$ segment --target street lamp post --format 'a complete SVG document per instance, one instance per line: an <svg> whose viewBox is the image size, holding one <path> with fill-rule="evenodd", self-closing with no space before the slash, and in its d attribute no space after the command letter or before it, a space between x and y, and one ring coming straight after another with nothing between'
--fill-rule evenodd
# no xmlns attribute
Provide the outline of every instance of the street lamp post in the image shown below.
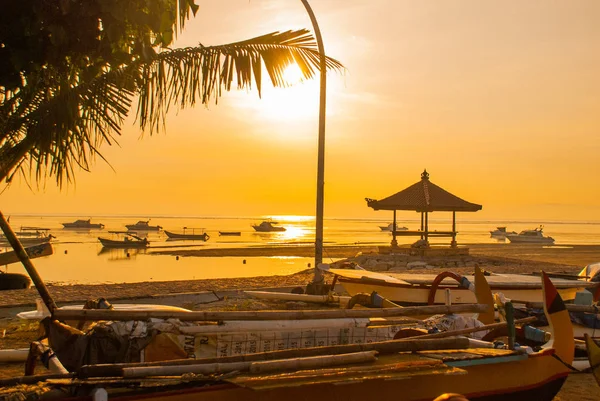
<svg viewBox="0 0 600 401"><path fill-rule="evenodd" d="M320 58L320 97L319 120L318 149L317 188L316 214L315 247L315 275L312 282L316 284L323 281L323 277L318 267L322 263L323 257L323 225L324 203L324 165L325 129L326 107L326 59L322 37L316 18L307 0L301 0L311 20L316 37Z"/></svg>

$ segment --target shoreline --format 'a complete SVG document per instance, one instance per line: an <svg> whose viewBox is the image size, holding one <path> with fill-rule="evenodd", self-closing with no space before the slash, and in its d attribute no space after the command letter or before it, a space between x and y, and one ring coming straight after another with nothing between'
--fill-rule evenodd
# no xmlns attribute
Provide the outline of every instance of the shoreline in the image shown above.
<svg viewBox="0 0 600 401"><path fill-rule="evenodd" d="M432 273L451 270L461 274L471 272L474 265L496 273L530 273L542 270L577 274L585 265L600 261L600 245L579 245L555 247L544 247L531 245L517 246L509 244L469 244L460 247L468 247L470 252L469 256L432 258L403 255L392 255L396 260L398 266L391 269L389 265L380 266L376 263L364 264L367 270L402 272L415 272ZM289 275L258 276L248 277L167 281L149 281L125 283L80 284L55 285L46 283L50 293L56 302L64 303L83 302L101 297L111 301L154 297L161 294L188 293L207 291L218 291L297 286L304 286L309 283L313 275L311 268ZM220 256L264 257L293 256L307 257L314 256L314 247L305 245L279 246L167 251L173 255L187 257ZM325 246L328 257L360 261L378 261L386 256L377 253L377 247L372 245ZM35 288L0 291L0 309L23 306L35 306L35 301L39 296ZM421 268L406 268L407 261L423 261L435 265Z"/></svg>

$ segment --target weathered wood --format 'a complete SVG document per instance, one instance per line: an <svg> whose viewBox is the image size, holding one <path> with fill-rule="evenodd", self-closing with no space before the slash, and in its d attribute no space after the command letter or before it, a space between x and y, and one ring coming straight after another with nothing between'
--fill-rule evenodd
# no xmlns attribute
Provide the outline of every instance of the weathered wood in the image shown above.
<svg viewBox="0 0 600 401"><path fill-rule="evenodd" d="M469 348L470 342L468 338L462 337L451 338L431 339L414 338L368 343L306 348L290 350L274 351L234 356L197 359L185 359L166 361L134 363L91 365L83 366L78 372L78 377L106 377L111 376L118 377L122 376L124 368L135 367L170 366L185 366L201 364L243 362L249 362L324 355L335 355L347 353L366 351L376 351L382 354L387 354L401 352L411 352L431 350L456 349L462 349Z"/></svg>
<svg viewBox="0 0 600 401"><path fill-rule="evenodd" d="M36 258L44 256L48 256L53 254L53 246L49 243L44 243L37 245L31 246L24 248L24 250L30 259ZM20 262L19 257L15 251L8 251L10 252L0 253L0 265L5 265Z"/></svg>
<svg viewBox="0 0 600 401"><path fill-rule="evenodd" d="M415 338L425 339L440 338L449 337L483 331L506 327L507 327L507 322L501 322L499 323L495 323L482 326L458 330L449 331L431 334L426 334ZM520 319L514 321L515 324L521 324L530 323L536 321L537 317L534 316Z"/></svg>
<svg viewBox="0 0 600 401"><path fill-rule="evenodd" d="M377 350L360 352L337 355L326 355L310 357L284 359L272 361L266 361L254 362L249 366L249 371L256 374L261 373L269 373L287 370L296 370L315 369L359 363L372 362L376 361Z"/></svg>
<svg viewBox="0 0 600 401"><path fill-rule="evenodd" d="M565 304L568 311L573 312L578 312L593 313L597 314L600 313L600 308L595 305L587 305L569 304ZM543 302L526 302L515 300L510 301L518 306L523 305L528 308L543 309Z"/></svg>
<svg viewBox="0 0 600 401"><path fill-rule="evenodd" d="M292 319L296 320L311 319L357 318L426 315L462 313L478 313L487 310L490 305L476 304L418 306L399 308L367 309L352 309L281 311L198 311L187 312L167 311L134 311L112 310L55 310L52 315L54 319L63 320L83 320L87 321L108 320L118 321L129 320L146 320L150 318L165 319L175 318L184 321L216 321L239 320L279 320Z"/></svg>
<svg viewBox="0 0 600 401"><path fill-rule="evenodd" d="M38 273L21 244L1 212L0 213L0 227L4 232L6 237L20 260L27 271L31 279L51 314L57 307L54 301L50 295L47 288Z"/></svg>
<svg viewBox="0 0 600 401"><path fill-rule="evenodd" d="M183 366L165 366L135 367L123 368L123 378L138 378L154 376L177 376L188 373L208 375L235 372L267 373L288 370L294 370L313 369L357 363L372 362L376 360L377 351L366 351L362 352L352 353L337 355L324 355L255 362L241 362L219 363L199 364Z"/></svg>

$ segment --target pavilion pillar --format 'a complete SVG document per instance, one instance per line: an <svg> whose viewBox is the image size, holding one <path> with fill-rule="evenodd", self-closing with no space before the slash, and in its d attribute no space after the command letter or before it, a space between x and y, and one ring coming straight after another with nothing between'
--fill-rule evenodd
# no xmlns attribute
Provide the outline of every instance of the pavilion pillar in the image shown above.
<svg viewBox="0 0 600 401"><path fill-rule="evenodd" d="M398 245L398 243L396 237L396 231L397 227L396 220L396 210L393 210L393 220L392 233L392 237L391 246L393 247L397 247Z"/></svg>
<svg viewBox="0 0 600 401"><path fill-rule="evenodd" d="M452 228L452 237L451 246L452 248L456 248L457 247L456 236L456 211L453 211Z"/></svg>
<svg viewBox="0 0 600 401"><path fill-rule="evenodd" d="M424 228L424 212L421 212L421 224L420 228L421 234L421 240L424 239L424 234L423 236Z"/></svg>
<svg viewBox="0 0 600 401"><path fill-rule="evenodd" d="M428 212L425 212L425 229L424 236L425 241L428 241Z"/></svg>

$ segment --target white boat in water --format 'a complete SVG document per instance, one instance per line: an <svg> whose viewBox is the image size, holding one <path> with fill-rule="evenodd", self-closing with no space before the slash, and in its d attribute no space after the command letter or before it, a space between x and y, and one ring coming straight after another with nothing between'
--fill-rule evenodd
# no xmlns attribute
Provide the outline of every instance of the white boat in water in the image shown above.
<svg viewBox="0 0 600 401"><path fill-rule="evenodd" d="M490 231L491 236L494 237L505 237L508 235L515 235L518 234L514 231L507 232L506 227L497 227L496 230Z"/></svg>
<svg viewBox="0 0 600 401"><path fill-rule="evenodd" d="M532 230L524 230L517 234L509 234L505 236L508 238L511 243L525 243L548 244L553 244L555 240L551 237L543 235L543 227L541 226Z"/></svg>
<svg viewBox="0 0 600 401"><path fill-rule="evenodd" d="M380 226L378 227L382 230L380 231L389 231L389 232L393 231L393 223L390 223L386 226ZM406 227L402 226L402 227L397 225L396 227L396 231L406 231L409 229Z"/></svg>

